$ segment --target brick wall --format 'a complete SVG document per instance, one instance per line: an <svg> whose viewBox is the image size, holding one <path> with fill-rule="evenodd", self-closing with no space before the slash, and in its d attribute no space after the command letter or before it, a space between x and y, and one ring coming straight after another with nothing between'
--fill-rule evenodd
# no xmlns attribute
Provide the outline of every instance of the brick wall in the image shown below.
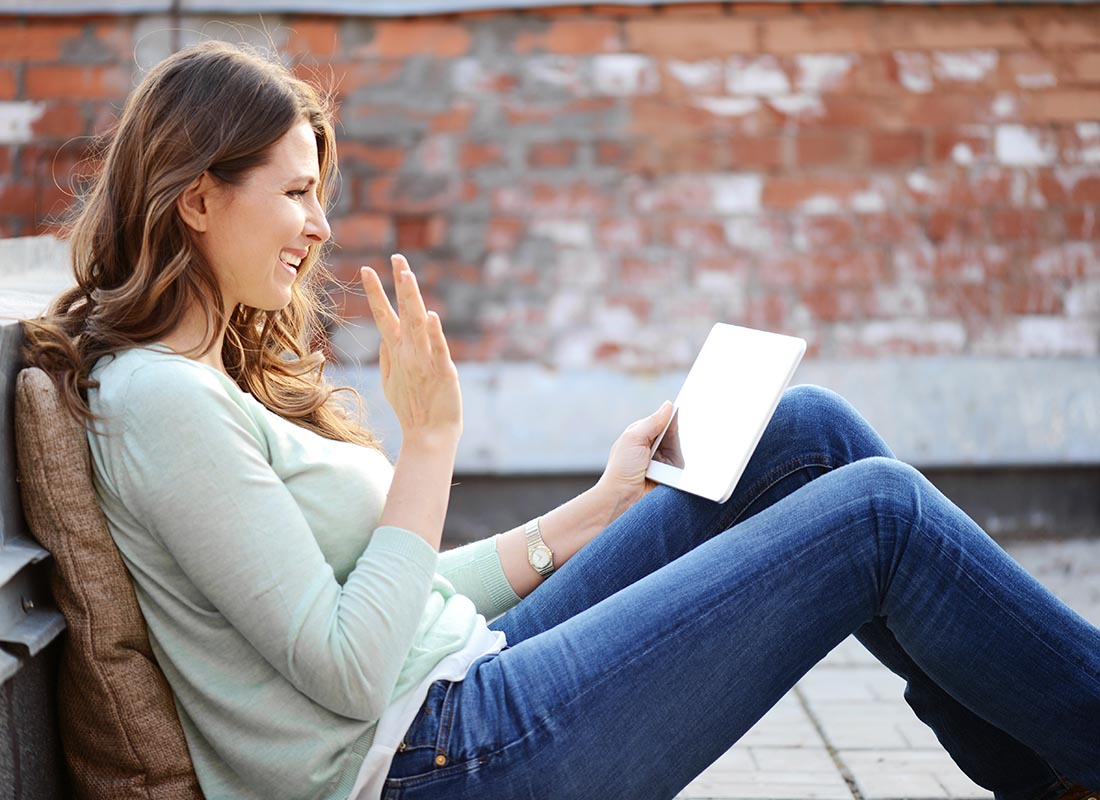
<svg viewBox="0 0 1100 800"><path fill-rule="evenodd" d="M139 70L200 35L273 41L300 70L335 86L340 109L342 188L332 217L336 243L330 259L338 276L350 281L357 266L401 249L419 269L429 302L440 309L457 359L535 361L557 368L677 369L687 366L713 318L800 334L811 341L810 359L859 359L895 355L1096 357L1100 351L1100 8L1085 6L911 7L702 3L650 8L595 6L390 20L304 16L237 18L228 25L196 17L7 18L0 28L0 235L41 233L65 208L90 135L108 129ZM350 326L337 333L337 352L345 362L371 361L373 338L362 299L333 289Z"/></svg>

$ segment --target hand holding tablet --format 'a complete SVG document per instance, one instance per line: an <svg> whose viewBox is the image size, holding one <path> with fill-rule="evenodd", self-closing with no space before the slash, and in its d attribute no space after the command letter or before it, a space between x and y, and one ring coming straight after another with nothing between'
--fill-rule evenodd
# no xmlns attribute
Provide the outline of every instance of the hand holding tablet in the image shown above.
<svg viewBox="0 0 1100 800"><path fill-rule="evenodd" d="M798 338L719 323L712 328L675 401L672 417L655 444L646 476L654 480L723 503L730 497L805 351L806 342Z"/></svg>

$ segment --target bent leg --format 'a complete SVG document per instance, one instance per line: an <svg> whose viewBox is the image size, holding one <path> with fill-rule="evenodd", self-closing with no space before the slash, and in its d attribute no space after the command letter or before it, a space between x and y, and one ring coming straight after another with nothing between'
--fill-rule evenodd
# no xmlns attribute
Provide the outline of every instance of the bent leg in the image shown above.
<svg viewBox="0 0 1100 800"><path fill-rule="evenodd" d="M438 724L417 732L445 765L436 771L431 758L417 763L417 747L395 760L386 798L670 798L752 726L815 663L848 634L879 618L918 667L966 708L1039 753L1068 778L1087 785L1100 780L1100 632L1051 595L914 470L889 459L868 459L830 472L670 564L564 622L482 662L442 696ZM966 747L992 763L999 757L984 741L971 741Z"/></svg>

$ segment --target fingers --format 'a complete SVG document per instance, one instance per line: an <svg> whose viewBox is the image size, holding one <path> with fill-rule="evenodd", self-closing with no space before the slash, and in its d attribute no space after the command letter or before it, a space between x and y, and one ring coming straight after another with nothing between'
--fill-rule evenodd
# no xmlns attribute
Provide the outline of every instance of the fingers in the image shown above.
<svg viewBox="0 0 1100 800"><path fill-rule="evenodd" d="M360 276L374 320L379 329L384 341L391 343L395 342L400 332L400 323L387 297L376 272L371 267L363 267L360 271Z"/></svg>
<svg viewBox="0 0 1100 800"><path fill-rule="evenodd" d="M409 338L416 349L429 351L441 364L450 360L449 347L443 334L441 321L437 312L427 312L416 278L403 255L396 254L391 257L397 304L396 314L376 272L369 267L361 268L360 275L372 313L382 335L383 343L395 348L403 335Z"/></svg>

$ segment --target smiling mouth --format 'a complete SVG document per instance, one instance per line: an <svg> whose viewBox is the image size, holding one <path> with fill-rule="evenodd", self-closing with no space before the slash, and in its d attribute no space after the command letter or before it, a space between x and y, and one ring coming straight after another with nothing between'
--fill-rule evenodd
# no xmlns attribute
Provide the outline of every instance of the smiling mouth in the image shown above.
<svg viewBox="0 0 1100 800"><path fill-rule="evenodd" d="M293 254L287 251L282 251L280 254L280 262L292 272L297 275L298 266L299 267L304 258Z"/></svg>

